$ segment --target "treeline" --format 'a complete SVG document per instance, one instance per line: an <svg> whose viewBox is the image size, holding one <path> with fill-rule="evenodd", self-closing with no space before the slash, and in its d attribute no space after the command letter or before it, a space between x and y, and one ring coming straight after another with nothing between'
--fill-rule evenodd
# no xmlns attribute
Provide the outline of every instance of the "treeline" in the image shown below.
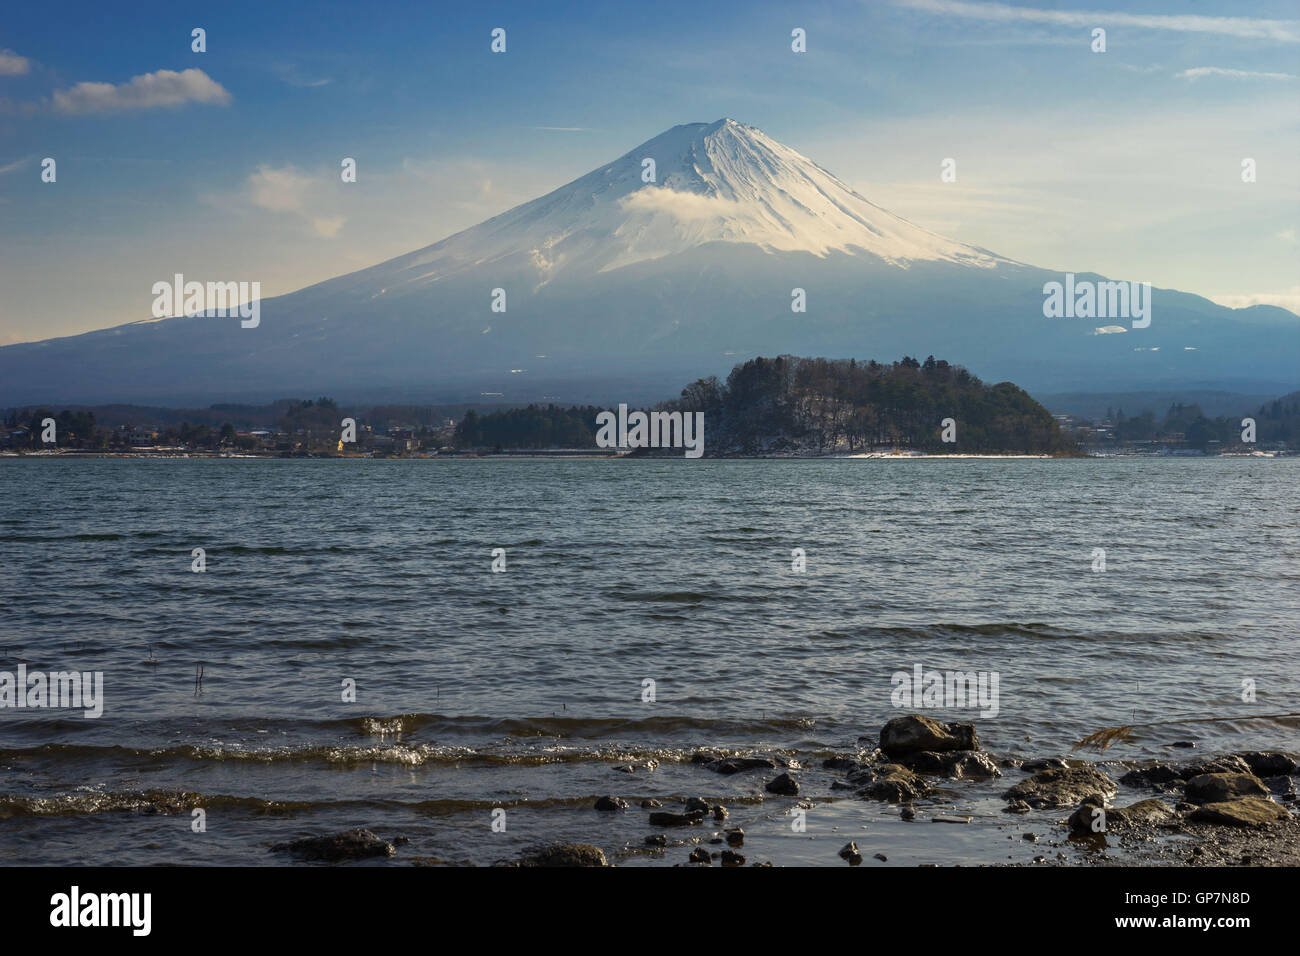
<svg viewBox="0 0 1300 956"><path fill-rule="evenodd" d="M456 427L454 441L456 447L462 449L484 448L505 449L585 448L595 447L595 417L603 409L593 406L573 406L566 408L552 404L534 405L481 415L470 409Z"/></svg>
<svg viewBox="0 0 1300 956"><path fill-rule="evenodd" d="M807 454L860 453L887 447L941 453L1009 453L1076 454L1076 449L1062 435L1054 417L1023 390L1008 382L988 386L964 368L930 356L923 363L909 356L891 364L783 356L772 359L758 358L734 367L724 384L712 376L686 386L680 400L666 405L671 410L705 412L707 454L731 453L748 454L782 453ZM954 421L955 442L943 442L943 419Z"/></svg>
<svg viewBox="0 0 1300 956"><path fill-rule="evenodd" d="M1126 417L1122 408L1117 410L1114 421L1114 437L1120 442L1145 442L1180 439L1191 447L1204 448L1210 444L1236 445L1241 443L1243 417L1254 417L1256 422L1256 444L1284 443L1293 446L1300 438L1300 391L1267 403L1250 415L1208 418L1197 404L1173 403L1161 419L1148 409L1135 417Z"/></svg>
<svg viewBox="0 0 1300 956"><path fill-rule="evenodd" d="M856 453L885 447L951 453L1076 453L1049 412L1011 382L988 386L965 369L931 357L922 362L908 356L891 364L783 356L771 359L758 358L736 366L723 383L714 376L688 384L678 399L655 406L659 410L705 413L705 455L812 454ZM469 411L456 428L454 444L459 449L595 448L597 406L564 406L535 405L482 415ZM954 419L956 442L942 442L942 420Z"/></svg>

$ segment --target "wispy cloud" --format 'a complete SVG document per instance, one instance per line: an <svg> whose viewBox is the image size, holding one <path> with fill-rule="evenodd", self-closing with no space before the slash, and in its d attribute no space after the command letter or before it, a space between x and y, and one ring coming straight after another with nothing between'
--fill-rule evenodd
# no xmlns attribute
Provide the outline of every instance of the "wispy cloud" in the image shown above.
<svg viewBox="0 0 1300 956"><path fill-rule="evenodd" d="M247 199L252 205L269 211L294 215L309 224L316 235L326 239L335 237L346 221L344 217L325 213L324 181L322 177L310 175L293 166L275 167L261 164L248 178L246 183Z"/></svg>
<svg viewBox="0 0 1300 956"><path fill-rule="evenodd" d="M82 82L68 89L53 92L53 105L56 112L69 115L79 115L180 105L191 102L225 105L233 99L227 90L201 70L192 68L181 71L161 70L133 77L128 83Z"/></svg>
<svg viewBox="0 0 1300 956"><path fill-rule="evenodd" d="M1185 14L1139 14L1110 11L1083 11L1049 10L998 3L970 2L966 0L894 0L895 4L938 14L991 21L1041 23L1074 27L1119 26L1168 31L1206 33L1255 39L1268 39L1291 43L1300 42L1300 21L1234 17L1215 17Z"/></svg>
<svg viewBox="0 0 1300 956"><path fill-rule="evenodd" d="M30 71L31 63L30 59L19 55L11 50L5 49L0 51L0 75L9 76L26 74Z"/></svg>
<svg viewBox="0 0 1300 956"><path fill-rule="evenodd" d="M319 88L330 84L333 80L328 77L321 77L311 78L304 76L296 65L290 63L276 64L273 68L288 85L299 88Z"/></svg>
<svg viewBox="0 0 1300 956"><path fill-rule="evenodd" d="M4 165L0 165L0 175L7 174L18 170L24 167L34 158L29 156L16 160Z"/></svg>
<svg viewBox="0 0 1300 956"><path fill-rule="evenodd" d="M1293 80L1298 78L1296 75L1276 72L1262 72L1220 68L1216 67L1198 67L1185 70L1176 74L1177 78L1196 79L1208 76L1220 76L1236 78L1282 80Z"/></svg>

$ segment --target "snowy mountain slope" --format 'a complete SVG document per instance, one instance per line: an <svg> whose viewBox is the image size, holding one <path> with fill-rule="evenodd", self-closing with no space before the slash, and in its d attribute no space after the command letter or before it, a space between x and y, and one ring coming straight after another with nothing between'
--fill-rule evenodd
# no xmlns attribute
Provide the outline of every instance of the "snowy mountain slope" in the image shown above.
<svg viewBox="0 0 1300 956"><path fill-rule="evenodd" d="M983 378L1057 390L1219 383L1224 387L1296 382L1300 321L1251 310L1232 311L1187 294L1157 289L1151 328L1096 335L1110 320L1044 319L1042 284L1063 277L933 234L870 203L806 157L754 128L729 120L674 127L615 160L552 192L423 249L262 303L261 325L248 331L230 320L190 317L138 323L65 339L0 348L0 403L48 401L208 401L329 393L342 397L395 389L410 396L449 399L499 391L510 401L637 383L651 394L671 395L691 378L721 372L753 354L789 353L885 359L930 353L968 366ZM791 312L791 291L805 289L807 312ZM506 291L506 312L491 310L493 289ZM654 182L643 182L645 160L654 160Z"/></svg>

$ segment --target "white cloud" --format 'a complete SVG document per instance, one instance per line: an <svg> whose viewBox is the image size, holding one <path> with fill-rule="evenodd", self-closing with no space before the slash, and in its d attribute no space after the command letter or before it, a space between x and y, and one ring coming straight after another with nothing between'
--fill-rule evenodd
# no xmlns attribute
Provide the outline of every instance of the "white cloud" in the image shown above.
<svg viewBox="0 0 1300 956"><path fill-rule="evenodd" d="M82 82L68 89L53 92L54 111L64 114L76 115L180 105L189 102L225 105L231 101L231 94L201 70L192 68L182 71L160 70L134 77L127 83Z"/></svg>
<svg viewBox="0 0 1300 956"><path fill-rule="evenodd" d="M738 204L724 198L708 196L702 194L665 188L642 188L629 194L619 201L623 210L656 213L665 213L682 222L705 221L735 214L739 209Z"/></svg>
<svg viewBox="0 0 1300 956"><path fill-rule="evenodd" d="M1111 11L1080 11L1050 10L1013 6L1001 3L967 2L963 0L893 0L896 4L939 14L1001 22L1030 22L1076 27L1129 27L1184 32L1209 33L1255 39L1268 39L1286 42L1300 42L1300 21L1232 17L1213 17L1185 14L1164 15L1127 13Z"/></svg>
<svg viewBox="0 0 1300 956"><path fill-rule="evenodd" d="M19 55L11 50L5 49L0 51L0 75L6 76L23 75L30 71L31 63L30 59Z"/></svg>
<svg viewBox="0 0 1300 956"><path fill-rule="evenodd" d="M1297 79L1296 75L1284 73L1247 71L1212 67L1198 67L1185 70L1176 74L1177 78L1196 79L1208 76L1222 76L1236 78L1289 80Z"/></svg>
<svg viewBox="0 0 1300 956"><path fill-rule="evenodd" d="M1263 293L1242 295L1219 295L1209 296L1211 300L1226 307L1236 309L1245 308L1256 305L1271 305L1283 308L1300 315L1300 285L1289 287L1286 292L1278 294Z"/></svg>
<svg viewBox="0 0 1300 956"><path fill-rule="evenodd" d="M254 206L273 212L293 215L309 225L316 235L323 238L334 238L346 222L345 216L334 214L332 197L325 190L326 177L310 175L293 166L275 167L261 164L248 178L245 185L247 201Z"/></svg>

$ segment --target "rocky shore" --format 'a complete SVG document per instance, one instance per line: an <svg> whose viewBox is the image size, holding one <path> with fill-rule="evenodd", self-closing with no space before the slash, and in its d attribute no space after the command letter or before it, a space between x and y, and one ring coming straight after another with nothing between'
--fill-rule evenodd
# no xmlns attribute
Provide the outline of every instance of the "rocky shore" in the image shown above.
<svg viewBox="0 0 1300 956"><path fill-rule="evenodd" d="M576 842L533 846L497 863L506 866L600 866L649 862L661 865L782 865L778 836L800 831L799 820L843 805L877 804L869 827L861 813L836 818L857 823L859 833L878 827L880 821L917 827L927 822L979 826L990 864L1008 848L997 841L1020 841L1035 853L1000 865L1134 865L1251 866L1300 865L1300 803L1296 802L1299 764L1293 755L1274 751L1245 751L1183 762L1087 761L1068 756L1047 756L1029 760L998 756L981 749L975 726L910 715L890 720L874 738L859 738L860 749L830 756L809 767L779 753L732 753L702 748L688 758L700 770L745 783L747 795L730 803L697 795L670 802L609 793L592 800L585 812L634 827L641 818L643 836L615 846ZM402 839L382 840L369 831L359 830L276 845L272 850L301 860L336 861L395 856ZM826 864L855 866L890 862L865 833L824 851ZM895 832L893 847L911 842L908 832L934 848L933 862L911 865L944 865L941 830ZM756 852L751 850L747 837L766 835Z"/></svg>

